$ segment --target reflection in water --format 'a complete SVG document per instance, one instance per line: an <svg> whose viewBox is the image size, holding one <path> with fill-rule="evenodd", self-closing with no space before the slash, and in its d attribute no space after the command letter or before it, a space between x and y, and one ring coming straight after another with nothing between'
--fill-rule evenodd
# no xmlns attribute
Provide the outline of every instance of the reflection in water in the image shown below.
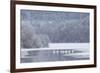
<svg viewBox="0 0 100 73"><path fill-rule="evenodd" d="M37 62L44 62L57 61L68 61L71 60L69 61L74 60L88 60L89 58L89 51L85 51L70 49L65 50L67 49L61 49L59 50L35 50L31 51L23 52L21 56L21 63Z"/></svg>

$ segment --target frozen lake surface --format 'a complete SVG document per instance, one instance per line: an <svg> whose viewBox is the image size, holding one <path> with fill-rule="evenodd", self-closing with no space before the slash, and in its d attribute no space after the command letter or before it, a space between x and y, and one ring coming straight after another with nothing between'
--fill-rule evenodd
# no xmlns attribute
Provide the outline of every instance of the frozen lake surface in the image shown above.
<svg viewBox="0 0 100 73"><path fill-rule="evenodd" d="M89 51L90 47L89 43L50 43L49 46L49 48L21 48L21 61L22 63L35 62L43 62L58 61L65 61L80 60L88 60L89 58Z"/></svg>

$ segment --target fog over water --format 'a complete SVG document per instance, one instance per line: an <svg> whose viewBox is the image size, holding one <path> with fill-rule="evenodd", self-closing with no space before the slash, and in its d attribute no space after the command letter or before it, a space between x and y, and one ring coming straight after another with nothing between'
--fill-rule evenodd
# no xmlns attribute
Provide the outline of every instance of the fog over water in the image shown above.
<svg viewBox="0 0 100 73"><path fill-rule="evenodd" d="M70 12L52 11L48 11L30 10L21 10L20 15L21 13L21 20L20 18L21 24L20 23L21 29L21 50L28 49L32 49L37 48L37 50L33 51L21 51L21 62L25 62L23 63L30 62L35 62L58 61L78 60L84 60L89 59L89 46L90 38L89 31L90 33L89 22L89 13ZM55 43L63 47L62 43L63 44L64 42L67 46L68 44L69 43L74 44L79 42L81 47L77 49L78 48L76 47L80 45L75 45L77 46L74 48L66 46L61 50L56 44L56 46L54 45ZM43 50L40 48L47 48L47 49L51 47L49 44L53 44L54 50ZM82 46L82 43L87 44L87 45ZM55 48L58 48L58 50L55 50ZM62 44L59 44L60 43ZM41 50L38 50L39 49ZM83 49L85 50L82 50Z"/></svg>

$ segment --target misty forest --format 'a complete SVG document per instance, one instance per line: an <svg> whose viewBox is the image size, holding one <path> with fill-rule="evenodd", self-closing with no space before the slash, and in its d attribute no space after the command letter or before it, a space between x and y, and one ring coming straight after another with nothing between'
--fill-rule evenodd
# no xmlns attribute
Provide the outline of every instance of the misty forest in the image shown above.
<svg viewBox="0 0 100 73"><path fill-rule="evenodd" d="M20 13L21 17L20 15L20 19L21 25L20 23L21 29L20 27L21 31L21 49L29 49L32 48L30 49L38 48L36 49L41 48L49 48L49 43L89 43L90 39L89 36L89 13L77 12L72 12L56 11L50 11L34 10L21 10ZM39 53L37 53L40 51L36 51L36 50L34 51L28 51L28 53L27 54L32 56L33 55L38 55ZM40 53L41 54L43 54L43 52L46 54L46 53L50 53L52 51L44 50L46 51L42 51ZM42 57L41 55L41 60L42 62L42 58L44 62L45 61L50 61L46 59L46 60L43 59L44 57L43 58L44 54ZM32 57L31 60L29 59L26 60L29 62L29 60L32 61L34 61ZM23 62L25 62L26 58L22 58ZM77 58L67 56L68 58L72 58L75 59ZM53 59L51 60L50 58L51 62L55 57L52 56ZM40 58L40 56L40 55L38 56L36 56ZM36 61L38 61L37 59ZM25 52L24 53L25 55Z"/></svg>

